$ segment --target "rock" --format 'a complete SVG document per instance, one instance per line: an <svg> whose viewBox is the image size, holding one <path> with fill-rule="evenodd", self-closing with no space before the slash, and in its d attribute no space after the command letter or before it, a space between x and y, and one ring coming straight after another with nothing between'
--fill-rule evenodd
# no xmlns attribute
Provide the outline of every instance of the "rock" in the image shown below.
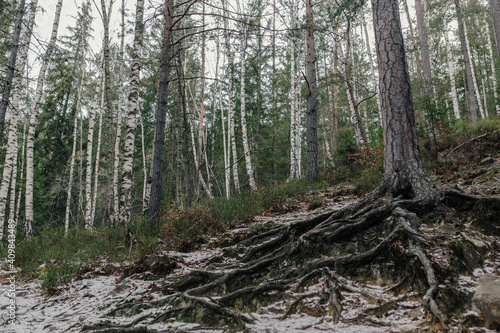
<svg viewBox="0 0 500 333"><path fill-rule="evenodd" d="M481 312L488 326L493 329L500 328L500 277L492 274L485 274L478 282L479 286L472 298L473 305Z"/></svg>
<svg viewBox="0 0 500 333"><path fill-rule="evenodd" d="M491 157L487 157L480 161L480 165L488 165L494 163L494 159Z"/></svg>

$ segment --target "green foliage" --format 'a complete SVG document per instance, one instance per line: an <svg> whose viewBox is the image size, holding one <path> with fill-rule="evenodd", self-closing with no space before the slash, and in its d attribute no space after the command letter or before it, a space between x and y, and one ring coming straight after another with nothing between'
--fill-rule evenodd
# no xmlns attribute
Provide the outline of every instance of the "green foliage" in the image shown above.
<svg viewBox="0 0 500 333"><path fill-rule="evenodd" d="M45 231L36 236L21 241L16 248L16 265L21 268L21 276L28 279L37 278L42 279L42 286L49 288L70 281L73 277L77 276L93 267L100 265L102 261L118 262L138 258L145 255L152 247L156 246L155 240L151 240L151 236L145 235L139 238L141 245L133 247L129 258L128 245L124 240L123 228L101 228L91 232L71 227L67 239L64 235L64 227ZM0 253L2 257L6 257L6 246Z"/></svg>
<svg viewBox="0 0 500 333"><path fill-rule="evenodd" d="M324 182L310 183L303 181L291 181L274 187L262 188L256 191L247 192L237 197L228 199L220 198L204 201L198 206L192 209L180 211L175 207L167 211L162 220L161 234L169 249L184 251L194 250L203 242L205 237L214 236L230 227L242 222L250 222L254 216L281 204L290 198L307 200L306 195L309 191L324 188L328 185ZM311 206L320 204L318 198L312 196L309 201Z"/></svg>

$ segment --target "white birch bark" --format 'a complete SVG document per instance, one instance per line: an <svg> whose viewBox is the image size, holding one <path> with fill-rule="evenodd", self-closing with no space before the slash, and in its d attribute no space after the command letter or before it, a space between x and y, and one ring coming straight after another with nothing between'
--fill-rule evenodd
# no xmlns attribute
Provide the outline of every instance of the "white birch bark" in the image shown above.
<svg viewBox="0 0 500 333"><path fill-rule="evenodd" d="M112 185L113 191L113 206L111 218L112 218L111 224L118 225L119 205L118 179L120 156L121 128L122 124L123 102L123 96L124 92L123 90L124 62L124 49L125 27L125 0L122 0L121 19L122 17L121 31L120 54L120 65L118 82L119 86L119 92L117 110L116 134L115 141L114 152L113 181Z"/></svg>
<svg viewBox="0 0 500 333"><path fill-rule="evenodd" d="M468 55L470 60L470 64L475 94L477 100L480 113L481 117L485 120L485 115L481 100L481 95L479 91L479 90L475 73L474 62L472 55L472 52L469 45L469 41L467 29L467 28L464 22L464 28L465 38L467 49Z"/></svg>
<svg viewBox="0 0 500 333"><path fill-rule="evenodd" d="M95 120L96 111L99 103L101 86L102 82L101 75L102 68L100 68L99 76L97 80L94 95L94 101L89 113L89 125L87 141L87 154L86 167L85 190L85 229L92 230L92 163L93 138L94 134Z"/></svg>
<svg viewBox="0 0 500 333"><path fill-rule="evenodd" d="M486 33L487 45L489 53L489 58L491 69L491 76L493 84L493 89L495 108L497 114L500 114L500 106L498 102L497 83L496 72L495 63L493 55L493 51L489 26L490 25L486 22L485 26L486 28Z"/></svg>
<svg viewBox="0 0 500 333"><path fill-rule="evenodd" d="M75 111L73 133L73 142L71 159L70 166L69 180L68 185L66 206L65 217L65 236L69 235L68 234L69 226L69 219L71 202L73 183L74 175L74 171L76 152L77 141L78 123L78 114L80 113L81 105L81 97L85 75L85 51L82 56L82 64L81 68L83 69L81 75L80 81L77 92L76 110Z"/></svg>
<svg viewBox="0 0 500 333"><path fill-rule="evenodd" d="M303 103L299 100L301 99L300 90L300 85L296 82L295 88L295 92L294 96L295 100L295 150L296 161L295 159L296 167L296 178L300 178L302 174L302 162L301 164L302 158L302 115L299 108L299 102L301 106ZM295 74L297 79L297 72L296 74Z"/></svg>
<svg viewBox="0 0 500 333"><path fill-rule="evenodd" d="M35 91L35 95L30 113L30 118L27 141L26 156L26 184L25 207L26 211L25 232L25 237L31 237L33 232L32 228L33 222L33 190L34 162L33 158L34 152L34 145L35 129L43 92L43 88L45 80L45 76L50 58L54 48L57 37L60 17L63 0L58 0L56 7L52 30L50 40L38 75L37 86Z"/></svg>
<svg viewBox="0 0 500 333"><path fill-rule="evenodd" d="M138 0L136 7L136 16L132 57L128 104L127 125L127 129L124 146L124 156L122 174L122 179L120 203L121 208L119 217L120 223L124 223L125 232L130 221L131 215L132 187L133 183L133 165L135 146L136 116L139 112L139 105L138 103L141 57L143 30L144 0ZM147 190L143 197L143 205L145 205ZM147 200L147 208L149 204L149 200ZM142 141L143 149L144 154L144 144ZM145 159L143 156L143 163L145 163Z"/></svg>
<svg viewBox="0 0 500 333"><path fill-rule="evenodd" d="M5 160L0 188L0 242L3 242L3 234L5 219L6 205L9 189L11 186L11 199L9 219L12 219L15 205L15 190L17 174L17 159L18 151L17 134L20 106L20 100L22 89L23 76L27 61L29 46L31 38L31 33L35 19L35 9L37 4L37 0L33 0L31 4L32 5L28 20L28 28L22 35L22 44L19 50L17 63L13 79L13 92L11 106L12 111L7 139L7 146Z"/></svg>
<svg viewBox="0 0 500 333"><path fill-rule="evenodd" d="M366 42L366 47L367 53L369 57L369 61L372 78L372 84L374 85L377 96L376 98L378 111L378 116L379 122L381 125L381 109L382 111L381 104L381 99L379 91L378 79L376 75L375 68L373 63L373 59L371 51L370 42L367 26L364 14L362 18L363 20L363 28L365 36Z"/></svg>
<svg viewBox="0 0 500 333"><path fill-rule="evenodd" d="M192 119L189 119L190 129L192 142L193 158L194 156L195 166L196 170L200 170L198 174L199 178L199 182L200 182L205 192L209 198L213 198L213 195L209 187L205 181L201 172L200 167L200 163L202 159L197 154L197 149L194 135L195 131L195 127ZM192 100L195 101L194 97L189 85L188 84L188 89Z"/></svg>
<svg viewBox="0 0 500 333"><path fill-rule="evenodd" d="M218 101L220 109L221 114L221 118L223 139L224 168L225 178L225 194L227 199L229 199L231 195L230 188L230 176L229 153L227 145L226 136L225 122L223 105L222 100L222 88L218 81L216 81L217 88L218 94ZM216 48L216 78L218 78L218 66L220 51L219 39L217 39Z"/></svg>
<svg viewBox="0 0 500 333"><path fill-rule="evenodd" d="M454 67L454 63L453 58L451 52L448 34L446 22L444 25L444 34L446 49L447 60L450 79L450 92L453 105L454 115L455 115L455 119L460 120L460 114L458 96L456 88L455 72Z"/></svg>
<svg viewBox="0 0 500 333"><path fill-rule="evenodd" d="M90 224L90 230L92 230L94 223L95 219L96 205L98 190L99 171L100 167L100 152L101 148L102 128L102 117L104 110L104 89L102 89L101 95L101 99L99 119L98 136L96 156L94 170L94 187L92 193L92 208Z"/></svg>
<svg viewBox="0 0 500 333"><path fill-rule="evenodd" d="M290 123L290 172L289 179L298 178L297 161L297 147L296 143L297 127L297 118L296 113L298 113L296 102L297 95L296 88L296 73L295 69L296 65L295 56L295 45L292 39L291 45L290 78L291 85L290 90L290 106L291 110ZM294 17L292 13L292 23L294 19Z"/></svg>
<svg viewBox="0 0 500 333"><path fill-rule="evenodd" d="M240 195L240 186L238 172L238 163L236 142L235 133L234 126L235 128L234 115L234 105L233 100L231 95L232 91L232 68L233 60L228 33L226 33L226 49L228 60L228 82L228 90L229 94L228 103L228 119L229 123L228 132L229 132L228 139L230 143L229 146L232 152L232 159L233 177L236 195Z"/></svg>
<svg viewBox="0 0 500 333"><path fill-rule="evenodd" d="M139 113L141 132L141 145L143 173L143 190L142 197L143 207L143 211L147 210L148 206L146 201L147 179L147 164L145 151L144 134L144 129L143 118L139 108Z"/></svg>
<svg viewBox="0 0 500 333"><path fill-rule="evenodd" d="M245 84L245 74L246 58L247 34L244 30L243 37L241 43L241 66L240 99L241 121L242 131L243 147L244 151L246 168L247 174L249 178L249 184L252 190L256 190L257 188L255 180L248 141L247 127L246 120L246 107Z"/></svg>

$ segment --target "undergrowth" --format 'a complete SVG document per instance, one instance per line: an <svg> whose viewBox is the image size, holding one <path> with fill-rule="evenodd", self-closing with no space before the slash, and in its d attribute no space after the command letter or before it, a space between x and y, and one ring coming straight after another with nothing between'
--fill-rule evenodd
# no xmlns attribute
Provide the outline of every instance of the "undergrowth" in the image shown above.
<svg viewBox="0 0 500 333"><path fill-rule="evenodd" d="M215 235L241 223L250 222L254 216L283 205L290 199L306 202L312 206L317 205L316 197L306 195L311 191L327 188L327 182L309 183L305 181L290 181L274 187L268 187L243 193L239 196L228 199L218 197L210 200L204 200L198 206L188 210L180 211L175 207L170 209L163 215L160 233L169 250L192 251L204 242L206 237Z"/></svg>

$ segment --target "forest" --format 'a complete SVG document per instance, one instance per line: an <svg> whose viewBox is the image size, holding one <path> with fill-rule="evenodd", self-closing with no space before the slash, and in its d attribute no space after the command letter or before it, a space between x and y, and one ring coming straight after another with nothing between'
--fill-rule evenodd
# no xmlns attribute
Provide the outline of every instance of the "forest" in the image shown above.
<svg viewBox="0 0 500 333"><path fill-rule="evenodd" d="M500 328L500 105L497 69L500 65L500 0L233 0L51 0L0 0L0 279L0 326L15 332L237 332L331 331L336 332L492 332Z"/></svg>

